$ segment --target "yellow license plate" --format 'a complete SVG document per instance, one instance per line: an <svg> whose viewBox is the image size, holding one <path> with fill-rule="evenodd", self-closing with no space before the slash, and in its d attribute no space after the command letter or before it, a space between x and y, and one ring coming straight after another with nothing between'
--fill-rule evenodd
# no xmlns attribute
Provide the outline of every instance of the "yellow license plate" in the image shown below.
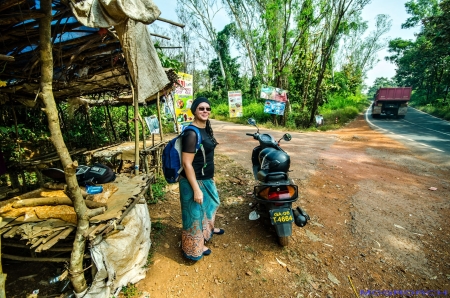
<svg viewBox="0 0 450 298"><path fill-rule="evenodd" d="M274 210L270 210L270 216L272 225L282 224L285 223L289 223L293 222L293 214L291 209L278 209Z"/></svg>

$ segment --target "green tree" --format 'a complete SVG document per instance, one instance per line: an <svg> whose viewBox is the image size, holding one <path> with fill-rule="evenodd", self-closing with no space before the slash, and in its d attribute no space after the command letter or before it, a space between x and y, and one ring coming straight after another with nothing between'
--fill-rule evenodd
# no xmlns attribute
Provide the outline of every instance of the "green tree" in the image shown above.
<svg viewBox="0 0 450 298"><path fill-rule="evenodd" d="M374 80L373 84L369 89L367 93L367 96L369 99L374 97L376 92L379 88L386 87L394 87L396 86L396 82L392 79L391 79L384 77L379 77Z"/></svg>

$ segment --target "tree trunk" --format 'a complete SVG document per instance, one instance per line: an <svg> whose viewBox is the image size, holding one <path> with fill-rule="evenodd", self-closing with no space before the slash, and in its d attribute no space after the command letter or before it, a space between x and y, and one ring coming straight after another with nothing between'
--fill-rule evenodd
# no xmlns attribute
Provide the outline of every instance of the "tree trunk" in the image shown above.
<svg viewBox="0 0 450 298"><path fill-rule="evenodd" d="M242 37L244 41L245 46L248 53L248 55L250 62L252 73L252 77L254 77L257 75L256 70L253 53L251 49L250 44L248 40L244 29L241 23L241 20L235 8L231 3L230 0L226 0L226 1L230 8L238 25L239 29L242 33Z"/></svg>
<svg viewBox="0 0 450 298"><path fill-rule="evenodd" d="M57 108L52 92L53 62L51 43L52 0L41 0L41 10L45 13L45 17L41 18L39 27L40 41L41 77L41 86L39 95L44 104L44 111L47 116L49 128L51 135L51 140L59 156L65 172L68 196L73 200L78 223L70 261L70 278L73 286L76 293L80 293L86 290L87 286L83 271L83 259L85 248L85 238L83 235L87 230L89 226L89 218L94 210L89 210L86 205L82 196L75 174L77 166L77 161L73 162L63 139L60 127Z"/></svg>

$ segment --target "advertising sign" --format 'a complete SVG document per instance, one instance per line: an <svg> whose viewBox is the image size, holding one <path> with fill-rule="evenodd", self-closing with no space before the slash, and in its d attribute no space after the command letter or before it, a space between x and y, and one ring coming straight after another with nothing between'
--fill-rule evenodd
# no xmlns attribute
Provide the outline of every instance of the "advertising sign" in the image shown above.
<svg viewBox="0 0 450 298"><path fill-rule="evenodd" d="M282 89L268 86L264 86L263 88L262 86L260 97L264 99L267 99L282 102L287 102L287 91Z"/></svg>
<svg viewBox="0 0 450 298"><path fill-rule="evenodd" d="M287 100L288 100L287 95L287 91L282 89L268 86L263 86L261 90L260 97L265 100L264 111L266 113L278 115L284 115L285 108Z"/></svg>
<svg viewBox="0 0 450 298"><path fill-rule="evenodd" d="M284 115L285 105L285 103L272 100L266 100L265 103L264 108L264 112L266 113L278 115Z"/></svg>
<svg viewBox="0 0 450 298"><path fill-rule="evenodd" d="M228 91L229 108L229 112L230 118L238 117L242 117L243 115L242 100L242 95L240 90L236 90L238 91Z"/></svg>
<svg viewBox="0 0 450 298"><path fill-rule="evenodd" d="M192 104L193 100L193 76L189 74L181 73L177 73L179 77L178 83L181 85L176 87L174 94L175 112L178 124L185 126L194 120L193 114L191 113L190 108Z"/></svg>
<svg viewBox="0 0 450 298"><path fill-rule="evenodd" d="M151 133L152 134L159 134L159 123L158 119L156 115L151 115L153 116L145 117L144 118L145 120L149 130Z"/></svg>

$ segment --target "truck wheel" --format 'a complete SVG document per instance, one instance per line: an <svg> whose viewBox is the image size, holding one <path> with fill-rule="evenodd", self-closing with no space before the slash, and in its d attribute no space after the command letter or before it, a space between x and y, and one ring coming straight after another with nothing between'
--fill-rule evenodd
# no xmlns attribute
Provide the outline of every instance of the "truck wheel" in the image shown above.
<svg viewBox="0 0 450 298"><path fill-rule="evenodd" d="M378 114L372 114L372 118L375 118L373 119L378 118L379 118L380 115Z"/></svg>
<svg viewBox="0 0 450 298"><path fill-rule="evenodd" d="M289 236L287 236L281 237L281 236L277 239L279 240L279 244L284 247L284 246L288 246L289 244Z"/></svg>

